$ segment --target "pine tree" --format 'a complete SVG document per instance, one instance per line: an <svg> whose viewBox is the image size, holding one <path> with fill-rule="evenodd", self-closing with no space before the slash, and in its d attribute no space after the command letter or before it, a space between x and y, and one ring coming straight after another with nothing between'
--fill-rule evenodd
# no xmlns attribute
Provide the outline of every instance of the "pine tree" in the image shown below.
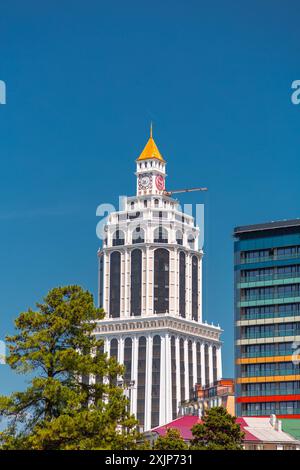
<svg viewBox="0 0 300 470"><path fill-rule="evenodd" d="M179 431L179 430L172 428L167 428L166 430L166 434L163 436L159 436L155 442L153 448L153 449L158 450L184 450L188 449L188 445L186 444Z"/></svg>
<svg viewBox="0 0 300 470"><path fill-rule="evenodd" d="M124 368L118 364L114 358L109 359L103 352L103 342L97 339L94 333L97 320L103 319L104 315L102 310L95 308L92 295L78 286L57 287L49 292L42 303L38 303L35 311L31 310L21 313L15 322L17 333L7 339L9 353L7 361L11 368L17 372L30 375L29 387L23 391L0 397L0 419L4 418L8 424L5 430L0 433L0 448L5 449L132 449L136 447L137 434L135 418L129 414L128 401L122 388L117 385L117 380L124 372ZM86 380L93 376L96 380Z"/></svg>
<svg viewBox="0 0 300 470"><path fill-rule="evenodd" d="M215 407L210 409L206 410L202 423L195 425L192 429L193 437L194 437L191 443L190 449L195 450L242 450L242 446L244 434L241 430L239 425L236 421L236 417L230 415L224 407Z"/></svg>

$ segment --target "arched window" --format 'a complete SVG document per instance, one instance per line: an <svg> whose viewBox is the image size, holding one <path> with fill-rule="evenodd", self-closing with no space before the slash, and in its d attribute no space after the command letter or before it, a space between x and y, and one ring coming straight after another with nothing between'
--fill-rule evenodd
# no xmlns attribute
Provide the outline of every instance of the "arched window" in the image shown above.
<svg viewBox="0 0 300 470"><path fill-rule="evenodd" d="M179 254L179 313L181 317L185 317L186 299L186 256L185 254L182 250Z"/></svg>
<svg viewBox="0 0 300 470"><path fill-rule="evenodd" d="M155 229L154 232L154 242L157 243L168 243L168 232L165 228L160 225L160 226Z"/></svg>
<svg viewBox="0 0 300 470"><path fill-rule="evenodd" d="M216 382L218 377L216 376L218 375L217 372L217 353L216 346L213 346L213 381Z"/></svg>
<svg viewBox="0 0 300 470"><path fill-rule="evenodd" d="M181 231L179 230L177 230L176 233L176 240L177 244L182 245L183 243L183 235Z"/></svg>
<svg viewBox="0 0 300 470"><path fill-rule="evenodd" d="M154 205L155 207L159 207L159 200L157 199L154 200Z"/></svg>
<svg viewBox="0 0 300 470"><path fill-rule="evenodd" d="M136 417L139 422L141 426L144 426L145 404L145 386L146 364L146 337L139 337L138 356L138 367L137 390L137 412Z"/></svg>
<svg viewBox="0 0 300 470"><path fill-rule="evenodd" d="M124 245L125 236L123 231L121 230L117 230L113 235L113 246L119 246Z"/></svg>
<svg viewBox="0 0 300 470"><path fill-rule="evenodd" d="M132 242L133 244L138 243L144 243L144 231L140 226L136 227L132 233Z"/></svg>
<svg viewBox="0 0 300 470"><path fill-rule="evenodd" d="M161 340L160 336L156 335L153 339L153 346L152 369L152 392L151 415L151 428L155 427L159 425L159 413L160 391L160 367L161 345Z"/></svg>
<svg viewBox="0 0 300 470"><path fill-rule="evenodd" d="M192 341L189 341L188 344L188 366L189 386L189 395L188 399L190 399L193 397L194 391L193 369L193 358L192 345Z"/></svg>
<svg viewBox="0 0 300 470"><path fill-rule="evenodd" d="M138 249L134 249L131 254L131 316L137 316L141 315L141 300L142 296L141 292L142 288L142 251Z"/></svg>
<svg viewBox="0 0 300 470"><path fill-rule="evenodd" d="M195 249L195 239L194 235L190 234L188 237L188 244L190 248L191 249Z"/></svg>
<svg viewBox="0 0 300 470"><path fill-rule="evenodd" d="M147 200L144 200L144 208L147 208Z"/></svg>
<svg viewBox="0 0 300 470"><path fill-rule="evenodd" d="M175 338L173 335L171 338L171 370L172 390L172 418L175 419L177 418L177 407L178 407L177 403L177 399L176 378L176 353Z"/></svg>
<svg viewBox="0 0 300 470"><path fill-rule="evenodd" d="M192 319L196 321L198 321L198 259L195 255L192 258Z"/></svg>
<svg viewBox="0 0 300 470"><path fill-rule="evenodd" d="M110 317L114 317L115 318L120 317L120 280L121 262L120 264L121 256L119 251L113 251L110 256L110 300L109 313Z"/></svg>
<svg viewBox="0 0 300 470"><path fill-rule="evenodd" d="M156 249L154 255L154 312L158 314L168 312L169 308L169 251L165 249Z"/></svg>
<svg viewBox="0 0 300 470"><path fill-rule="evenodd" d="M102 308L103 306L103 266L104 262L102 254L99 259L99 307Z"/></svg>
<svg viewBox="0 0 300 470"><path fill-rule="evenodd" d="M131 205L131 209L133 210L135 206L135 204L132 200Z"/></svg>
<svg viewBox="0 0 300 470"><path fill-rule="evenodd" d="M132 339L130 338L126 338L124 344L124 359L125 375L124 373L125 384L128 384L131 380L132 351Z"/></svg>
<svg viewBox="0 0 300 470"><path fill-rule="evenodd" d="M185 369L184 350L184 341L181 337L180 340L180 349L179 347L180 353L180 381L181 397L181 401L183 401L187 399L187 397L185 397Z"/></svg>

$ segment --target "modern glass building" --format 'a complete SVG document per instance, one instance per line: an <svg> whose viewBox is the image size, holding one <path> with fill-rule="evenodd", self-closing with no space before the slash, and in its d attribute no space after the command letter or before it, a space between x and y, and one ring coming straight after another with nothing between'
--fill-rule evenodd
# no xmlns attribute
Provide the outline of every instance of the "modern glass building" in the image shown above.
<svg viewBox="0 0 300 470"><path fill-rule="evenodd" d="M300 336L300 219L239 227L234 229L235 299L235 356L236 378L236 415L241 416L268 416L273 413L282 418L287 417L300 418L300 368L299 364Z"/></svg>

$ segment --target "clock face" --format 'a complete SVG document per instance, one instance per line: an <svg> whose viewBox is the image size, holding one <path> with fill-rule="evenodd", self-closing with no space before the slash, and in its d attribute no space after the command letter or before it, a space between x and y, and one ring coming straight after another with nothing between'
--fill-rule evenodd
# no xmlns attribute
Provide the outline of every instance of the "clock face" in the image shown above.
<svg viewBox="0 0 300 470"><path fill-rule="evenodd" d="M151 175L143 174L145 175L140 175L139 180L139 188L142 189L147 189L152 186Z"/></svg>
<svg viewBox="0 0 300 470"><path fill-rule="evenodd" d="M165 184L163 176L159 175L156 178L155 183L156 181L156 186L159 191L163 191L165 187Z"/></svg>

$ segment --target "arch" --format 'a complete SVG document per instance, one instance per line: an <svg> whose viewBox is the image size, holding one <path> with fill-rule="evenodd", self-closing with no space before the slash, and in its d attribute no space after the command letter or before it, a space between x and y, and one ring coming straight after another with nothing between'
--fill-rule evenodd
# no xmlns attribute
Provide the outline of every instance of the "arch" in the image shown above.
<svg viewBox="0 0 300 470"><path fill-rule="evenodd" d="M161 248L155 250L154 255L154 312L158 314L167 312L169 309L169 251L165 249Z"/></svg>
<svg viewBox="0 0 300 470"><path fill-rule="evenodd" d="M145 239L145 235L144 228L143 230L140 226L136 226L132 233L132 244L140 243L144 243Z"/></svg>
<svg viewBox="0 0 300 470"><path fill-rule="evenodd" d="M141 315L142 283L142 251L139 249L134 249L131 253L131 316L137 316Z"/></svg>
<svg viewBox="0 0 300 470"><path fill-rule="evenodd" d="M196 321L198 321L198 265L199 265L197 256L193 256L192 259L192 319Z"/></svg>
<svg viewBox="0 0 300 470"><path fill-rule="evenodd" d="M155 427L159 425L159 415L160 393L160 367L161 345L161 338L159 335L155 335L153 339L152 364L152 387L151 410L151 428Z"/></svg>
<svg viewBox="0 0 300 470"><path fill-rule="evenodd" d="M110 317L116 318L120 317L120 298L121 276L121 255L119 251L115 251L110 254L110 298L109 313Z"/></svg>
<svg viewBox="0 0 300 470"><path fill-rule="evenodd" d="M116 230L113 235L113 240L112 245L115 246L120 246L124 245L125 241L125 235L123 231L121 230Z"/></svg>
<svg viewBox="0 0 300 470"><path fill-rule="evenodd" d="M160 225L159 227L155 228L154 233L154 242L157 243L168 243L168 230Z"/></svg>

